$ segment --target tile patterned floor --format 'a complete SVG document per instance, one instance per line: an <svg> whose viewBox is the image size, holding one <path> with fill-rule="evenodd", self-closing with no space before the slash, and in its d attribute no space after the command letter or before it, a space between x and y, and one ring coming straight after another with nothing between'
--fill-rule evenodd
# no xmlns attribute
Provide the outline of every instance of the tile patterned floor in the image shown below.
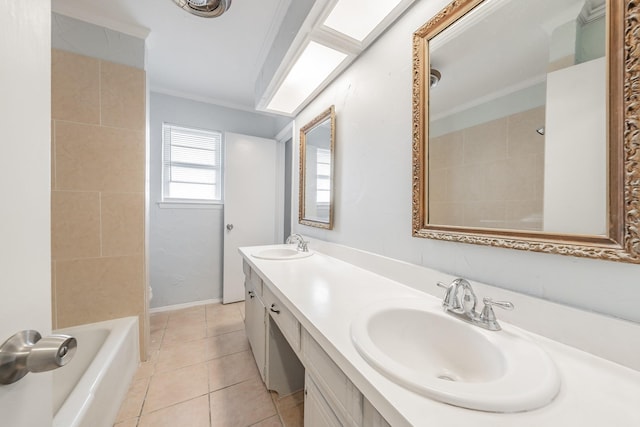
<svg viewBox="0 0 640 427"><path fill-rule="evenodd" d="M267 391L259 376L244 330L244 303L226 305L213 304L151 315L151 333L150 360L141 364L133 380L126 398L121 407L114 427L303 427L303 392L281 398L276 393Z"/></svg>

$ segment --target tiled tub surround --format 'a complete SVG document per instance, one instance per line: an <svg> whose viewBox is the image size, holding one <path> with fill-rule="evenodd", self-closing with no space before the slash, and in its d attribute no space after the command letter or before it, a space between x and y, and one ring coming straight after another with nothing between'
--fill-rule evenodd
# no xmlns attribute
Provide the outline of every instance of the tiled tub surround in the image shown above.
<svg viewBox="0 0 640 427"><path fill-rule="evenodd" d="M302 393L280 398L277 394L268 392L262 382L250 351L244 328L244 302L229 305L213 304L168 312L152 313L150 323L151 331L150 360L141 364L132 383L128 394L120 410L115 427L240 427L244 426L267 427L302 427Z"/></svg>
<svg viewBox="0 0 640 427"><path fill-rule="evenodd" d="M535 131L545 122L545 107L539 107L465 129L452 132L430 139L429 148L429 217L430 223L489 228L531 230L542 230L543 193L544 187L544 137Z"/></svg>
<svg viewBox="0 0 640 427"><path fill-rule="evenodd" d="M640 392L640 372L521 329L505 321L501 322L504 329L526 335L547 351L559 369L562 384L560 392L553 402L542 408L528 412L505 414L467 410L426 398L400 387L377 372L364 361L351 342L349 325L358 311L372 303L393 298L436 298L431 295L339 259L317 252L313 256L293 261L273 261L254 258L250 254L266 247L241 248L245 260L286 308L294 314L301 326L333 360L362 394L365 401L369 401L392 426L445 426L456 427L466 424L485 427L538 426L562 427L571 426L640 425L640 409L636 403ZM638 368L637 351L640 344L640 326L568 308L550 308L548 303L521 295L517 304L538 307L542 332L553 329L555 323L562 330L572 330L563 324L582 319L588 329L594 317L600 317L610 335L621 334L620 339L590 335L596 328L582 331L576 339L588 346L598 347L594 342L627 341L627 348L614 345L621 354L619 360ZM384 275L414 277L418 268L425 279L424 288L439 281L448 283L453 277L436 271L399 262L386 258L325 243L314 246L312 241L311 248L321 247L363 265L376 262ZM476 289L480 296L502 296L499 289L480 284Z"/></svg>
<svg viewBox="0 0 640 427"><path fill-rule="evenodd" d="M52 49L52 192L51 199L53 328L62 328L128 316L138 316L140 320L140 337L144 356L145 293L144 262L145 151L145 74L143 70L60 50Z"/></svg>

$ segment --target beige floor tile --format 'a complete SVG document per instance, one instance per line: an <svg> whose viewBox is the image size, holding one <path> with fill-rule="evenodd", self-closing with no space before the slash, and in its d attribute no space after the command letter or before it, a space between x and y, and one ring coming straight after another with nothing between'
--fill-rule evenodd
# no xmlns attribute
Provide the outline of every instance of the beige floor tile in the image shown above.
<svg viewBox="0 0 640 427"><path fill-rule="evenodd" d="M239 302L241 303L236 303L238 304L238 308L240 312L243 319L244 321L245 317L245 306L244 302Z"/></svg>
<svg viewBox="0 0 640 427"><path fill-rule="evenodd" d="M284 427L304 427L304 404L299 404L292 407L281 409L279 412Z"/></svg>
<svg viewBox="0 0 640 427"><path fill-rule="evenodd" d="M249 350L243 352L237 353L219 358L208 362L209 384L209 390L214 391L251 379L259 378L259 373L252 354Z"/></svg>
<svg viewBox="0 0 640 427"><path fill-rule="evenodd" d="M226 311L219 310L214 312L209 316L207 316L207 336L215 336L244 329L244 322L239 310L234 307L232 311Z"/></svg>
<svg viewBox="0 0 640 427"><path fill-rule="evenodd" d="M151 352L153 352L159 350L162 344L163 339L165 330L161 329L150 333L149 350Z"/></svg>
<svg viewBox="0 0 640 427"><path fill-rule="evenodd" d="M277 410L282 420L284 427L302 427L304 424L304 394L303 389L297 392L287 396L280 398L276 392L271 392L271 395Z"/></svg>
<svg viewBox="0 0 640 427"><path fill-rule="evenodd" d="M253 427L282 427L283 425L280 420L280 417L277 415L275 415L250 426Z"/></svg>
<svg viewBox="0 0 640 427"><path fill-rule="evenodd" d="M277 392L271 392L272 397L274 402L276 406L279 411L297 406L304 403L304 391L300 390L287 396L280 398Z"/></svg>
<svg viewBox="0 0 640 427"><path fill-rule="evenodd" d="M161 348L181 346L188 342L202 339L206 337L206 323L202 322L198 322L193 324L185 324L179 327L165 329L164 333L163 342Z"/></svg>
<svg viewBox="0 0 640 427"><path fill-rule="evenodd" d="M166 326L167 329L172 328L178 328L197 323L203 323L206 321L205 314L205 310L199 310L195 311L192 311L176 313L177 314L171 313Z"/></svg>
<svg viewBox="0 0 640 427"><path fill-rule="evenodd" d="M114 427L137 427L138 425L138 418L135 418L114 424Z"/></svg>
<svg viewBox="0 0 640 427"><path fill-rule="evenodd" d="M216 391L210 394L211 416L212 427L230 427L249 426L263 420L276 415L275 407L267 390L259 379L252 379L236 385Z"/></svg>
<svg viewBox="0 0 640 427"><path fill-rule="evenodd" d="M209 427L209 400L207 395L200 397L165 408L142 416L137 427Z"/></svg>
<svg viewBox="0 0 640 427"><path fill-rule="evenodd" d="M204 339L185 342L181 345L167 346L163 346L160 350L158 356L158 360L155 368L156 372L164 372L199 363L206 361L206 352L207 340Z"/></svg>
<svg viewBox="0 0 640 427"><path fill-rule="evenodd" d="M169 313L155 313L150 315L150 332L154 332L165 329L169 318Z"/></svg>
<svg viewBox="0 0 640 427"><path fill-rule="evenodd" d="M150 381L148 377L142 379L134 380L131 385L116 417L116 422L119 422L134 418L139 416L147 393L148 387Z"/></svg>
<svg viewBox="0 0 640 427"><path fill-rule="evenodd" d="M239 303L225 304L220 303L212 304L205 305L207 320L212 320L221 313L227 314L231 314L240 312L240 305L244 305L244 302Z"/></svg>
<svg viewBox="0 0 640 427"><path fill-rule="evenodd" d="M199 364L167 372L158 373L152 377L150 382L146 400L143 407L144 414L178 403L186 401L204 395L208 393L208 389L207 368L205 363Z"/></svg>
<svg viewBox="0 0 640 427"><path fill-rule="evenodd" d="M297 427L303 425L303 407L304 397L302 391L281 398L274 392L267 392L260 378L243 328L211 337L200 338L207 322L222 330L242 318L243 302L229 305L218 304L194 307L172 312L156 313L151 316L152 331L152 345L157 347L150 352L149 361L142 363L136 374L134 383L139 387L147 380L146 399L142 407L137 407L135 398L123 405L116 427L192 427L209 426L209 411L211 410L213 426L246 427ZM249 399L253 403L251 411L247 410L246 403Z"/></svg>
<svg viewBox="0 0 640 427"><path fill-rule="evenodd" d="M174 310L167 312L171 318L172 317L181 316L187 314L197 312L203 312L207 309L205 305L196 305L198 306L193 306L185 308Z"/></svg>
<svg viewBox="0 0 640 427"><path fill-rule="evenodd" d="M155 370L155 366L156 362L154 361L147 361L141 363L138 368L133 379L136 380L147 378L150 378L153 374Z"/></svg>
<svg viewBox="0 0 640 427"><path fill-rule="evenodd" d="M244 330L241 330L213 337L207 339L206 352L207 361L208 360L243 351L249 350L249 343Z"/></svg>
<svg viewBox="0 0 640 427"><path fill-rule="evenodd" d="M159 355L159 350L149 351L149 357L147 361L156 363L158 361Z"/></svg>

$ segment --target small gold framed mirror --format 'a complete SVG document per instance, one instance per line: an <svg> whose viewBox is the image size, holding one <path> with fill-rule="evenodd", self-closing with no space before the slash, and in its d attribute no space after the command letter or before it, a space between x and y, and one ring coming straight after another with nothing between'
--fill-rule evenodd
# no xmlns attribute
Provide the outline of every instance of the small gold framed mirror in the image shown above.
<svg viewBox="0 0 640 427"><path fill-rule="evenodd" d="M310 122L301 128L300 134L299 223L305 225L327 229L333 229L333 195L335 131L335 110L332 106L316 117Z"/></svg>
<svg viewBox="0 0 640 427"><path fill-rule="evenodd" d="M640 62L637 58L639 6L630 0L454 0L413 34L413 140L412 227L414 236L426 238L633 263L640 263L640 145L638 120L640 109Z"/></svg>

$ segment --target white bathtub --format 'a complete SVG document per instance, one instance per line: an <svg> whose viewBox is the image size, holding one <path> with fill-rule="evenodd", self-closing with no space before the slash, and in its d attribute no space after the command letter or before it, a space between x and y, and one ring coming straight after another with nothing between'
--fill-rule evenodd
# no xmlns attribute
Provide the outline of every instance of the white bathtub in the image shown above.
<svg viewBox="0 0 640 427"><path fill-rule="evenodd" d="M55 333L69 334L77 339L78 345L77 352L68 365L53 371L53 427L112 427L139 363L138 317L127 317L113 320L57 330Z"/></svg>

